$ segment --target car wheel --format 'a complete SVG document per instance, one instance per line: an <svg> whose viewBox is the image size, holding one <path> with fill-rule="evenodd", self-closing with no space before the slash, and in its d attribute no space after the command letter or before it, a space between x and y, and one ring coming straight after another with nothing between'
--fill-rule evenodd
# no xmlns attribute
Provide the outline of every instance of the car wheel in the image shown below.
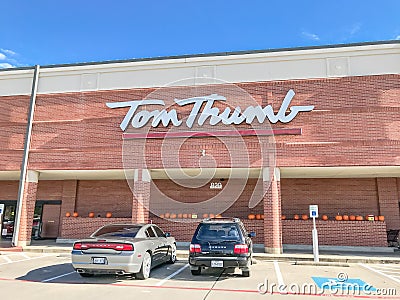
<svg viewBox="0 0 400 300"><path fill-rule="evenodd" d="M151 263L152 259L150 253L146 252L144 255L141 268L139 272L136 274L136 278L139 279L143 280L149 278L151 267Z"/></svg>
<svg viewBox="0 0 400 300"><path fill-rule="evenodd" d="M245 277L250 277L250 271L246 271L242 270L242 276Z"/></svg>
<svg viewBox="0 0 400 300"><path fill-rule="evenodd" d="M94 275L95 274L87 273L77 273L82 277L93 277Z"/></svg>
<svg viewBox="0 0 400 300"><path fill-rule="evenodd" d="M200 267L196 269L191 269L191 274L196 276L201 274L201 268Z"/></svg>
<svg viewBox="0 0 400 300"><path fill-rule="evenodd" d="M171 247L171 253L170 258L168 262L169 263L171 263L172 264L176 262L176 246L174 243Z"/></svg>

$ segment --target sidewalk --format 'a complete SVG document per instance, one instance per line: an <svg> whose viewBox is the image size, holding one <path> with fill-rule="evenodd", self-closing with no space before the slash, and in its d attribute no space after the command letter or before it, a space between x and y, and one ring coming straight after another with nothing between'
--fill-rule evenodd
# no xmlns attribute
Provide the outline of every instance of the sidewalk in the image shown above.
<svg viewBox="0 0 400 300"><path fill-rule="evenodd" d="M391 263L400 264L400 251L396 251L391 253L350 252L342 251L320 251L320 263ZM0 242L0 256L2 251L19 251L43 253L70 253L72 249L72 244L63 244L57 243L53 240L33 240L31 246L11 248L11 242ZM288 261L296 263L303 263L305 262L312 263L314 258L312 252L301 250L288 250L281 254L274 254L262 253L257 251L252 255L256 260L271 261L269 260ZM181 259L187 259L188 251L188 247L178 245L177 257Z"/></svg>

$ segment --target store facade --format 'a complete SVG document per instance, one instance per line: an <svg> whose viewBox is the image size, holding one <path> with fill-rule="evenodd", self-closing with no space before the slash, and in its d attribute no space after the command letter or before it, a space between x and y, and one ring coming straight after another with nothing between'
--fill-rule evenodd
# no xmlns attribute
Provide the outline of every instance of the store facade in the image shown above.
<svg viewBox="0 0 400 300"><path fill-rule="evenodd" d="M320 245L334 247L386 247L386 229L400 229L400 54L400 45L397 41L383 43L208 55L47 67L0 71L1 144L0 179L0 204L5 204L2 233L4 239L17 234L16 245L29 244L32 238L56 238L60 241L72 240L86 236L99 226L111 222L155 222L182 242L188 242L200 218L219 214L225 217L241 217L249 229L257 233L255 243L264 245L266 251L280 253L284 247L306 247L311 245L311 220L301 220L302 215L307 215L309 204L319 204L320 217L325 214L329 220L318 219ZM28 135L29 112L32 112L32 131L27 148L24 142ZM26 156L26 175L20 184L21 166ZM363 220L339 220L338 216L362 216Z"/></svg>

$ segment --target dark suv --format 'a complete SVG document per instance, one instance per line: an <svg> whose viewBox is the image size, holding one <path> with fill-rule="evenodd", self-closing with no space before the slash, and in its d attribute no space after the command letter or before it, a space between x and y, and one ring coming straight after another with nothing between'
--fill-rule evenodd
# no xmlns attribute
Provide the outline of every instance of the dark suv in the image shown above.
<svg viewBox="0 0 400 300"><path fill-rule="evenodd" d="M217 218L213 219L204 219L198 226L195 232L190 245L189 262L192 275L200 275L202 267L222 268L227 269L233 269L237 267L241 269L244 277L250 277L250 266L252 262L252 242L251 237L255 237L255 233L248 233L239 218Z"/></svg>

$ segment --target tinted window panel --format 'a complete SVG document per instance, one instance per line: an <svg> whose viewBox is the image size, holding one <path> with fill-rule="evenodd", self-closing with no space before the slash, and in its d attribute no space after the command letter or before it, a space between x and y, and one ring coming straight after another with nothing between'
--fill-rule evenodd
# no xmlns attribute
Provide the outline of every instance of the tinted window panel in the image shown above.
<svg viewBox="0 0 400 300"><path fill-rule="evenodd" d="M146 234L150 237L156 237L156 235L150 226L146 231Z"/></svg>
<svg viewBox="0 0 400 300"><path fill-rule="evenodd" d="M133 225L132 226L128 225L109 225L100 229L93 234L93 237L114 237L112 238L119 237L130 238L134 238L138 232L140 230L141 226Z"/></svg>
<svg viewBox="0 0 400 300"><path fill-rule="evenodd" d="M199 229L196 236L197 240L212 241L222 241L226 240L239 241L241 238L240 230L236 224L202 224Z"/></svg>
<svg viewBox="0 0 400 300"><path fill-rule="evenodd" d="M156 226L152 226L152 227L156 233L158 237L164 237L165 234L164 233L160 228Z"/></svg>

